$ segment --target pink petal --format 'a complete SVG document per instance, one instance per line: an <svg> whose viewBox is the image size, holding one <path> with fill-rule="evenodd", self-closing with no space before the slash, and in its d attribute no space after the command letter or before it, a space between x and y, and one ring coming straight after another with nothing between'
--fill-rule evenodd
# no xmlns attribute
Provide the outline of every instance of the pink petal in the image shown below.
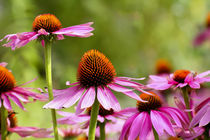
<svg viewBox="0 0 210 140"><path fill-rule="evenodd" d="M103 89L100 87L98 87L97 94L97 98L99 102L106 110L110 110L111 108L111 101L109 97L107 97L107 95L104 90L105 89Z"/></svg>
<svg viewBox="0 0 210 140"><path fill-rule="evenodd" d="M189 86L194 89L199 89L200 88L200 84L194 81L195 82L191 82L190 81Z"/></svg>
<svg viewBox="0 0 210 140"><path fill-rule="evenodd" d="M210 70L207 71L199 74L194 78L200 77L198 78L202 78L210 74Z"/></svg>
<svg viewBox="0 0 210 140"><path fill-rule="evenodd" d="M105 86L104 89L105 92L108 98L110 99L111 107L114 111L118 111L121 110L120 104L119 103L117 99L110 89Z"/></svg>
<svg viewBox="0 0 210 140"><path fill-rule="evenodd" d="M64 36L60 34L57 35L58 40L63 40L64 38Z"/></svg>
<svg viewBox="0 0 210 140"><path fill-rule="evenodd" d="M171 122L168 120L169 119L165 117L161 112L152 110L150 114L151 118L151 119L153 126L157 132L159 136L163 135L164 133L164 129L169 135L174 136L175 136L175 134L173 130Z"/></svg>
<svg viewBox="0 0 210 140"><path fill-rule="evenodd" d="M126 135L128 132L131 125L134 120L139 114L140 113L137 113L132 116L127 120L126 121L124 124L121 135L120 136L120 140L124 140Z"/></svg>
<svg viewBox="0 0 210 140"><path fill-rule="evenodd" d="M136 87L143 86L142 84L135 82L127 80L124 80L119 78L115 78L114 81L114 83L124 86Z"/></svg>
<svg viewBox="0 0 210 140"><path fill-rule="evenodd" d="M6 67L8 63L4 62L2 62L1 61L0 66Z"/></svg>
<svg viewBox="0 0 210 140"><path fill-rule="evenodd" d="M11 104L7 96L5 95L3 94L5 93L2 93L1 98L3 99L3 103L4 107L8 110L12 110Z"/></svg>
<svg viewBox="0 0 210 140"><path fill-rule="evenodd" d="M66 108L71 106L77 102L84 91L84 88L79 89L79 87L77 86L75 86L73 91L70 91L70 93L61 94L60 96L57 96L51 101L47 104L42 107L44 108L52 108L57 109Z"/></svg>
<svg viewBox="0 0 210 140"><path fill-rule="evenodd" d="M189 127L191 128L192 127L199 123L202 118L205 114L209 107L208 103L207 105L206 105L200 109L197 113L193 118L191 122Z"/></svg>
<svg viewBox="0 0 210 140"><path fill-rule="evenodd" d="M118 79L127 80L131 81L129 80L144 80L145 78L146 77L141 78L137 78L125 77L115 77Z"/></svg>
<svg viewBox="0 0 210 140"><path fill-rule="evenodd" d="M10 99L14 101L16 105L18 105L21 109L25 110L24 106L23 106L18 98L13 95L7 94L8 97L10 97Z"/></svg>
<svg viewBox="0 0 210 140"><path fill-rule="evenodd" d="M43 40L41 40L41 44L44 48L45 46L45 41Z"/></svg>
<svg viewBox="0 0 210 140"><path fill-rule="evenodd" d="M134 140L137 138L138 134L140 138L144 140L145 139L146 139L147 134L151 131L152 127L149 114L147 112L143 112L141 113L136 117L132 123L131 128L130 126L130 131L128 139L133 140Z"/></svg>
<svg viewBox="0 0 210 140"><path fill-rule="evenodd" d="M126 119L135 114L139 112L138 111L136 107L134 108L135 107L131 107L124 109L116 113L115 112L115 116L120 117L118 118Z"/></svg>
<svg viewBox="0 0 210 140"><path fill-rule="evenodd" d="M95 91L95 87L91 87L89 88L88 88L84 94L84 99L82 101L81 106L82 110L83 108L87 108L92 106L95 100L95 93L96 95Z"/></svg>
<svg viewBox="0 0 210 140"><path fill-rule="evenodd" d="M199 127L206 126L210 121L210 117L209 119L210 113L210 104L209 104L205 114L203 116L200 121L199 126Z"/></svg>
<svg viewBox="0 0 210 140"><path fill-rule="evenodd" d="M22 137L26 137L31 136L38 138L43 138L52 137L50 134L53 132L47 129L42 128L30 127L14 127L12 128L8 128L8 131L17 133L19 135Z"/></svg>
<svg viewBox="0 0 210 140"><path fill-rule="evenodd" d="M119 92L126 92L131 91L134 89L129 89L116 84L112 84L114 83L107 85L113 90Z"/></svg>
<svg viewBox="0 0 210 140"><path fill-rule="evenodd" d="M168 84L168 82L166 83L162 82L164 83L152 83L147 85L147 87L152 88L156 90L165 90L171 87L173 84Z"/></svg>

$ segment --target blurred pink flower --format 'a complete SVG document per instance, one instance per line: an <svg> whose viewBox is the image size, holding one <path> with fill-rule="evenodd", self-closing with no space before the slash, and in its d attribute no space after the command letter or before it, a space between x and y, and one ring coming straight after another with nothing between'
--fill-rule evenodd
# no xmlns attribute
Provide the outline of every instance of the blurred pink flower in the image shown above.
<svg viewBox="0 0 210 140"><path fill-rule="evenodd" d="M131 112L133 112L132 116L128 118L123 127L122 132L120 138L120 140L124 140L126 138L130 139L128 140L133 140L139 137L139 139L145 139L152 130L153 126L159 136L161 136L166 132L171 136L175 136L175 133L172 124L174 124L178 127L183 129L184 124L188 123L189 121L186 115L178 109L177 108L169 107L162 107L162 103L159 97L154 93L152 94L154 95L149 95L144 93L140 95L142 99L143 99L149 102L142 102L138 101L137 104L137 108L132 108L136 110ZM174 121L170 121L170 119L172 120Z"/></svg>
<svg viewBox="0 0 210 140"><path fill-rule="evenodd" d="M195 46L198 46L202 44L206 41L210 39L210 12L209 12L206 19L206 26L204 30L202 32L198 33L193 42L194 47Z"/></svg>
<svg viewBox="0 0 210 140"><path fill-rule="evenodd" d="M27 90L31 88L24 88L20 86L17 86L16 83L15 79L12 73L5 67L8 64L4 62L2 63L0 63L0 93L1 91L0 97L3 101L3 103L4 107L8 110L12 110L11 103L9 99L10 99L17 105L22 109L25 110L24 106L22 105L21 101L25 103L26 103L30 102L29 97L34 98L32 99L37 100L46 101L47 99L48 98L44 95L43 95ZM21 85L24 85L31 82L31 81L28 82ZM0 101L0 105L1 107L1 103Z"/></svg>
<svg viewBox="0 0 210 140"><path fill-rule="evenodd" d="M200 84L206 82L210 82L210 77L205 77L210 74L210 71L208 71L198 74L196 74L190 71L186 70L177 70L172 74L171 74L167 77L163 76L165 77L160 76L152 75L149 76L151 80L147 87L152 88L158 90L165 90L173 86L175 86L175 88L179 87L181 88L187 86L187 85L194 89L198 89L200 88Z"/></svg>
<svg viewBox="0 0 210 140"><path fill-rule="evenodd" d="M12 133L16 133L22 137L27 137L31 136L37 138L44 138L53 137L50 134L53 132L49 129L42 128L32 127L22 127L17 125L17 119L15 113L16 115L16 113L12 111L8 111L7 126L7 130Z"/></svg>
<svg viewBox="0 0 210 140"><path fill-rule="evenodd" d="M82 129L77 126L69 126L66 128L58 128L58 132L61 137L65 139L66 138L73 138L77 137L82 134L83 134L87 133Z"/></svg>
<svg viewBox="0 0 210 140"><path fill-rule="evenodd" d="M120 111L120 105L116 98L110 89L111 89L117 92L121 92L126 95L137 100L143 101L140 98L131 88L134 88L142 92L148 93L141 88L145 87L143 85L131 80L142 80L145 78L139 78L119 77L115 77L116 73L114 68L112 64L105 55L96 50L90 50L84 54L81 60L78 68L78 72L77 76L78 82L70 84L68 82L67 85L74 86L69 88L60 90L55 90L53 91L55 98L50 102L42 108L51 108L58 109L70 107L74 104L79 100L79 102L76 111L77 114L83 111L84 109L92 106L94 102L96 94L99 102L106 110L114 109L116 111ZM97 94L95 93L95 89L97 89ZM126 87L131 87L130 89Z"/></svg>
<svg viewBox="0 0 210 140"><path fill-rule="evenodd" d="M73 26L65 28L62 28L61 25L60 21L54 15L50 14L42 14L38 16L37 16L34 21L33 24L33 31L31 32L25 32L14 34L9 34L7 35L2 39L0 41L2 41L6 38L8 43L3 45L3 46L7 47L11 47L12 50L15 50L15 48L19 48L26 45L28 43L33 40L37 39L40 40L43 47L47 41L63 40L64 38L64 36L63 35L75 37L88 37L94 35L90 32L94 30L94 28L90 27L93 23L94 22L89 22L84 24L78 25Z"/></svg>

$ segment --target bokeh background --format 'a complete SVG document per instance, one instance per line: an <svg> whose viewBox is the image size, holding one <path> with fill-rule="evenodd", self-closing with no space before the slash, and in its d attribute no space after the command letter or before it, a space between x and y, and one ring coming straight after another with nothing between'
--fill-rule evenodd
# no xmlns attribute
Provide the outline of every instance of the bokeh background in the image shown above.
<svg viewBox="0 0 210 140"><path fill-rule="evenodd" d="M97 49L105 54L112 62L115 67L118 76L141 77L148 77L149 74L155 74L155 65L158 59L163 58L168 60L174 69L187 69L201 72L210 69L210 47L210 43L206 43L197 48L193 47L192 42L197 33L205 29L206 16L210 9L210 0L120 0L116 1L112 0L0 0L0 39L7 34L32 31L32 22L37 15L45 13L50 13L56 15L62 23L63 27L85 23L90 21L94 22L93 27L95 28L94 35L88 38L79 38L67 37L62 41L57 41L53 46L53 82L54 88L66 88L65 83L67 81L75 82L78 64L82 55L87 51L91 49ZM26 86L35 87L45 87L44 54L44 50L40 43L34 41L23 47L12 52L10 48L0 47L0 60L9 63L8 68L12 70L18 84L26 82L38 76L38 80ZM18 122L19 126L32 126L48 128L51 127L51 120L50 111L41 108L46 103L37 102L26 105L27 111L25 112L16 107ZM117 96L122 104L122 108L135 105L135 101L117 93ZM18 135L13 134L11 140L21 139ZM30 140L36 140L33 138L27 138ZM69 111L74 109L65 109Z"/></svg>

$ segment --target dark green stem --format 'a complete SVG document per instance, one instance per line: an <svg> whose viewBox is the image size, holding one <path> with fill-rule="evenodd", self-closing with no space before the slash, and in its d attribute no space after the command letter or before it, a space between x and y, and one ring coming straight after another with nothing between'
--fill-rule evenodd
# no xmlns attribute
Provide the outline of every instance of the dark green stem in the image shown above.
<svg viewBox="0 0 210 140"><path fill-rule="evenodd" d="M106 138L105 133L105 126L106 122L104 121L103 123L99 123L100 129L100 140L105 140L105 136Z"/></svg>
<svg viewBox="0 0 210 140"><path fill-rule="evenodd" d="M159 137L155 129L152 127L155 140L159 140Z"/></svg>
<svg viewBox="0 0 210 140"><path fill-rule="evenodd" d="M52 88L53 90L52 83L52 71L51 56L51 44L46 43L45 48L45 66L46 76L46 80L48 88L49 101L53 100L53 95ZM51 109L52 120L53 122L54 136L55 140L58 140L58 132L57 128L56 115L55 109Z"/></svg>
<svg viewBox="0 0 210 140"><path fill-rule="evenodd" d="M97 99L97 88L95 88L95 95L96 93L95 98L95 100L93 106L92 104L91 112L91 116L90 120L89 131L88 140L95 140L95 134L97 123L97 118L99 110L99 103Z"/></svg>
<svg viewBox="0 0 210 140"><path fill-rule="evenodd" d="M3 100L1 100L1 140L6 140L7 134L7 111L4 106L3 104Z"/></svg>
<svg viewBox="0 0 210 140"><path fill-rule="evenodd" d="M182 89L183 94L185 105L186 105L186 109L190 109L190 102L189 98L188 89L189 88L185 87L183 88ZM191 112L188 112L188 116L190 121L192 120L192 116Z"/></svg>

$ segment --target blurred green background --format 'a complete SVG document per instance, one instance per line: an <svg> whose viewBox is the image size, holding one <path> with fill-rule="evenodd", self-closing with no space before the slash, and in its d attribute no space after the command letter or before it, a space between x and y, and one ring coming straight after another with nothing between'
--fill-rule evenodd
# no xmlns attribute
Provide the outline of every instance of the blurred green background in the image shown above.
<svg viewBox="0 0 210 140"><path fill-rule="evenodd" d="M57 41L53 46L53 70L54 88L65 88L65 81L75 82L78 64L82 55L88 50L93 49L97 49L105 54L112 62L115 67L118 76L141 77L148 77L149 74L155 74L155 64L158 59L163 58L167 59L172 65L174 69L187 69L201 72L210 69L210 53L209 43L205 43L202 47L196 48L192 47L192 41L196 34L205 28L205 19L207 14L210 9L210 0L114 0L23 0L0 0L0 37L2 38L7 34L32 31L32 22L37 15L45 13L52 13L58 17L64 27L85 23L90 21L94 22L93 27L95 28L94 35L88 38L81 38L65 37L66 39L61 41ZM12 52L10 48L0 47L0 60L9 63L8 68L12 70L18 84L26 82L38 76L36 81L26 86L31 87L46 87L45 79L43 47L38 42L34 41L23 47ZM36 102L31 104L26 105L27 111L25 112L16 107L19 126L34 126L47 128L51 126L51 120L50 111L41 108L45 103ZM120 98L120 102L128 102L122 105L123 108L130 105L135 105L134 101L118 94L117 97ZM14 133L10 140L22 139ZM30 140L36 140L32 138L27 138Z"/></svg>

